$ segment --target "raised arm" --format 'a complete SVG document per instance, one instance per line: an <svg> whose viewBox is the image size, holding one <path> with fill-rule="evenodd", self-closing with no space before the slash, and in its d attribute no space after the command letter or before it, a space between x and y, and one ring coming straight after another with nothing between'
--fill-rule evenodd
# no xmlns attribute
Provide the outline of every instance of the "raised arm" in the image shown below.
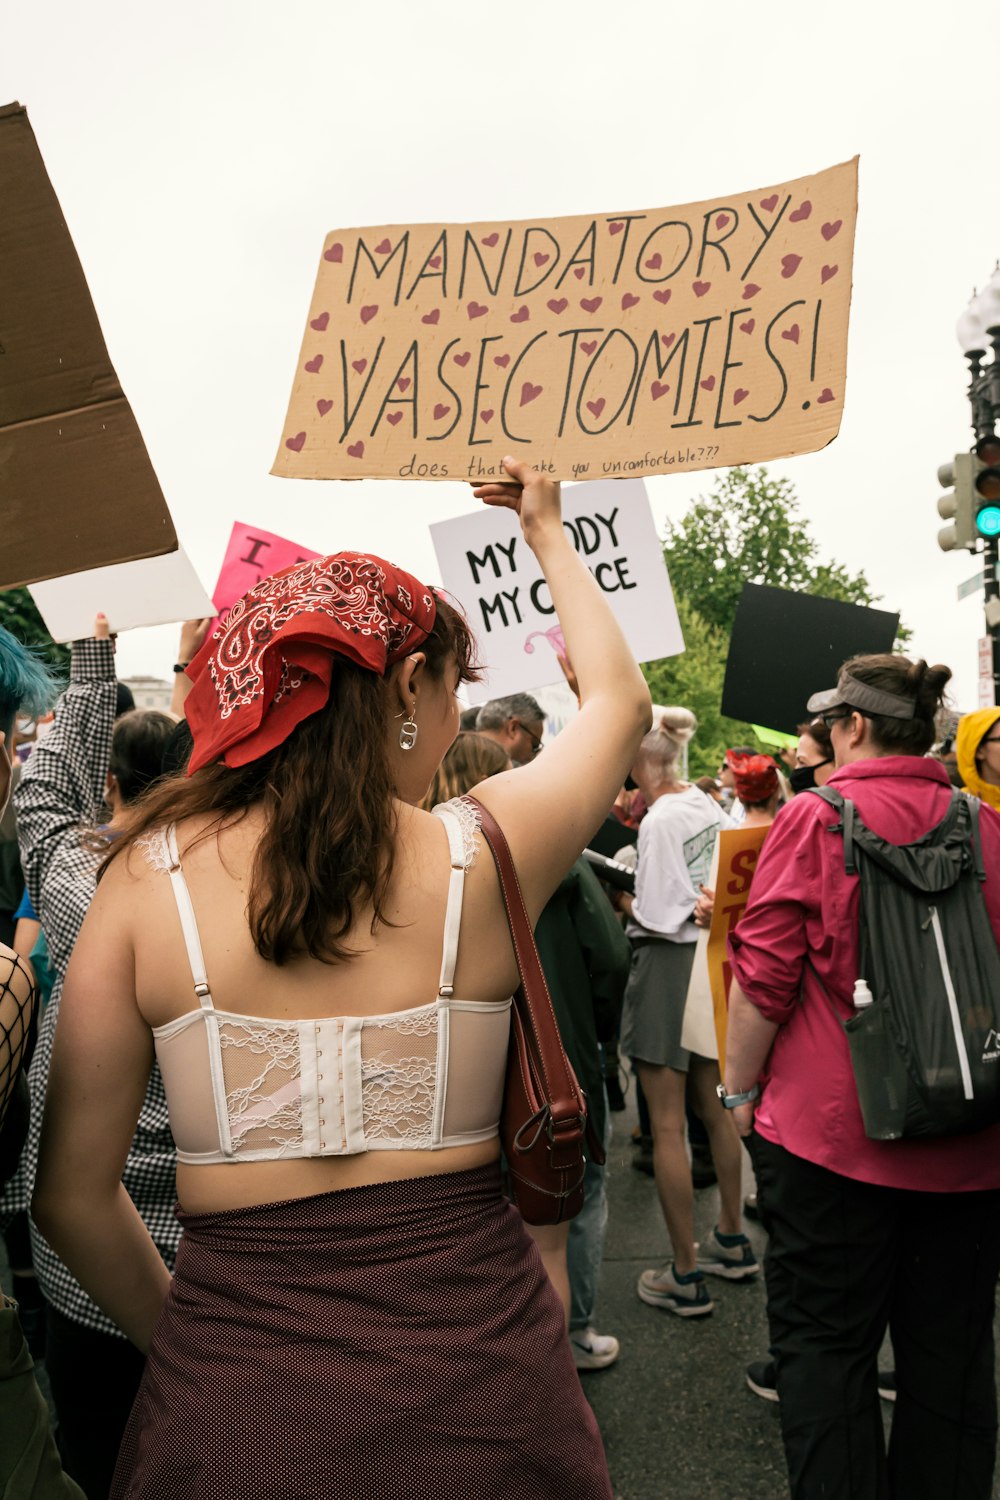
<svg viewBox="0 0 1000 1500"><path fill-rule="evenodd" d="M631 767L639 743L650 724L650 694L607 600L570 542L562 525L559 487L526 465L507 458L503 465L517 483L481 485L474 492L488 504L505 506L518 512L524 537L543 570L578 682L581 712L532 764L482 783L475 792L494 814L507 836L532 918L537 917L554 889L606 816Z"/></svg>

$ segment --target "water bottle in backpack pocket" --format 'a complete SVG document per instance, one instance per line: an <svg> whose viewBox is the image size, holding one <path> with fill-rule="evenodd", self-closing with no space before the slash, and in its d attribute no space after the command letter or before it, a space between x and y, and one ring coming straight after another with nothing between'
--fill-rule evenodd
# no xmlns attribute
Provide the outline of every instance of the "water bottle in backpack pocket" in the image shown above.
<svg viewBox="0 0 1000 1500"><path fill-rule="evenodd" d="M907 845L891 845L864 826L852 802L830 786L813 791L840 814L840 822L830 828L844 838L845 870L860 877L860 967L872 999L844 1023L866 1134L871 1139L924 1138L978 1130L1000 1122L1000 959L983 898L984 871L979 833L979 802L955 790L944 819L919 840Z"/></svg>

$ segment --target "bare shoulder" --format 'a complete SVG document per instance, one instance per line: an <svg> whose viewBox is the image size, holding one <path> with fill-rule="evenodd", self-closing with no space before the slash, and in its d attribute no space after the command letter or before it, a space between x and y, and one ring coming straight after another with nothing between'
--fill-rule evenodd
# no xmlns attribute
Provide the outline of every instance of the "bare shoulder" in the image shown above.
<svg viewBox="0 0 1000 1500"><path fill-rule="evenodd" d="M29 1001L34 991L33 980L23 961L16 952L5 945L0 943L0 1004L10 996L17 1007L21 1008Z"/></svg>

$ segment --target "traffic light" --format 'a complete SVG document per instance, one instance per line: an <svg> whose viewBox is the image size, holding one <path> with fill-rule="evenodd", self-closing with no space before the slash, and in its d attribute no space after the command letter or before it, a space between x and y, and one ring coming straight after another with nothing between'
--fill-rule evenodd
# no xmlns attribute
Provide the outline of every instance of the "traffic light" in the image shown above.
<svg viewBox="0 0 1000 1500"><path fill-rule="evenodd" d="M1000 459L1000 440L992 435L979 439L974 450L975 470L974 474L975 506L975 524L977 533L984 538L990 539L1000 536Z"/></svg>
<svg viewBox="0 0 1000 1500"><path fill-rule="evenodd" d="M946 487L946 493L938 499L937 508L940 516L951 523L938 531L938 544L942 551L965 549L972 551L977 550L975 470L980 464L972 453L957 453L952 462L944 464L938 469L938 482Z"/></svg>

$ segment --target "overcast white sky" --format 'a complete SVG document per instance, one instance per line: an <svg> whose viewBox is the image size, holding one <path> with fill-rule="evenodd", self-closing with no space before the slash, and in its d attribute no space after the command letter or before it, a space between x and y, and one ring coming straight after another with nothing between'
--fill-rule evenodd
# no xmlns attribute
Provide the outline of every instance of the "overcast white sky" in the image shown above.
<svg viewBox="0 0 1000 1500"><path fill-rule="evenodd" d="M963 361L954 334L955 319L1000 254L1000 202L991 71L999 24L996 5L959 0L946 9L927 0L678 4L676 0L504 0L394 0L352 8L338 0L177 0L159 7L128 0L50 0L42 6L0 0L0 100L25 103L90 284L112 357L139 422L184 545L211 590L234 516L320 549L370 548L433 580L437 570L426 524L470 510L469 491L458 485L296 483L267 474L278 443L324 233L338 227L390 222L519 218L682 203L802 176L860 153L860 201L845 419L838 440L823 452L771 466L793 480L824 555L860 568L914 629L917 651L953 665L962 706L974 706L979 602L956 603L956 586L978 568L968 553L946 556L937 549L936 466L970 442ZM118 670L169 675L178 633L171 627L121 637ZM713 481L705 473L647 480L658 528Z"/></svg>

